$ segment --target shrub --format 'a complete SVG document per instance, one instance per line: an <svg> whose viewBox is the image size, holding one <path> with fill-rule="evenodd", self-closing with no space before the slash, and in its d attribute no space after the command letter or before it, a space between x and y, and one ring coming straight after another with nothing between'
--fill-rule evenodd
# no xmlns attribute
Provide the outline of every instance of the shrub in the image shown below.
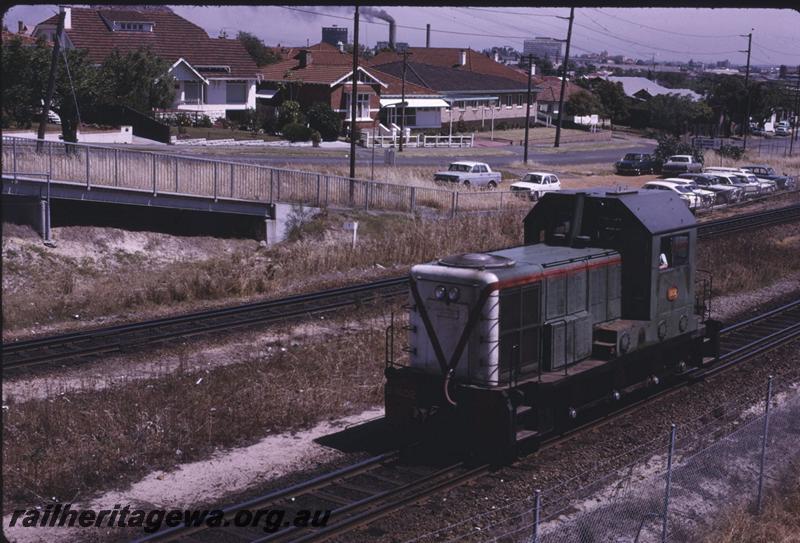
<svg viewBox="0 0 800 543"><path fill-rule="evenodd" d="M719 153L721 155L724 157L731 158L737 160L741 158L743 154L743 148L734 145L724 144L720 146Z"/></svg>
<svg viewBox="0 0 800 543"><path fill-rule="evenodd" d="M195 127L209 128L212 127L212 123L208 115L203 115L195 119L194 124Z"/></svg>
<svg viewBox="0 0 800 543"><path fill-rule="evenodd" d="M299 103L295 101L289 100L282 103L279 114L278 126L284 127L288 124L305 124L305 117L301 111Z"/></svg>
<svg viewBox="0 0 800 543"><path fill-rule="evenodd" d="M320 133L322 139L326 141L334 141L338 138L341 131L341 119L339 115L331 109L329 105L325 103L317 102L307 111L306 116L309 126Z"/></svg>
<svg viewBox="0 0 800 543"><path fill-rule="evenodd" d="M322 138L320 132L312 129L310 134L310 138L312 142L314 147L319 147L322 140Z"/></svg>
<svg viewBox="0 0 800 543"><path fill-rule="evenodd" d="M285 125L282 130L284 138L292 142L307 141L311 138L311 129L304 125L297 123L290 123Z"/></svg>
<svg viewBox="0 0 800 543"><path fill-rule="evenodd" d="M680 154L692 155L695 160L701 163L705 162L704 161L703 149L694 149L689 143L679 141L677 137L668 134L664 134L658 138L658 144L654 152L654 158L661 163L665 162L669 156Z"/></svg>

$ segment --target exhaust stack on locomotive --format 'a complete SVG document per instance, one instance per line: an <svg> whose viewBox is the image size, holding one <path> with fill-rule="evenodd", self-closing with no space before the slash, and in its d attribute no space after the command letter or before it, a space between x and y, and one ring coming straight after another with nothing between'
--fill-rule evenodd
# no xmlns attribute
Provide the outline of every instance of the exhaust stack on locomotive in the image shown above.
<svg viewBox="0 0 800 543"><path fill-rule="evenodd" d="M705 323L695 295L695 257L696 233L694 217L678 198L657 191L595 192L564 191L546 194L525 219L525 246L488 253L457 255L411 268L408 360L387 363L385 395L387 421L410 433L430 425L453 436L469 450L503 455L567 427L624 398L641 394L703 362Z"/></svg>

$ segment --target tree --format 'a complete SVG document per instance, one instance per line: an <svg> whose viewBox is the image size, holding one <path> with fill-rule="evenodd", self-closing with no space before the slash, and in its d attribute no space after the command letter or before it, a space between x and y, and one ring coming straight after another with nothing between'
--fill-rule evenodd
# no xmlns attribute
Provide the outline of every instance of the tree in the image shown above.
<svg viewBox="0 0 800 543"><path fill-rule="evenodd" d="M603 108L601 103L597 96L586 90L580 90L570 96L565 105L565 112L567 116L581 116L595 114L603 114Z"/></svg>
<svg viewBox="0 0 800 543"><path fill-rule="evenodd" d="M301 110L298 102L290 100L286 100L281 104L279 113L278 126L282 129L288 124L305 124L306 120Z"/></svg>
<svg viewBox="0 0 800 543"><path fill-rule="evenodd" d="M681 154L692 155L695 160L701 163L704 163L704 154L702 149L695 149L689 144L681 141L675 136L664 134L659 137L657 141L657 146L653 154L653 158L662 163L666 161L671 155Z"/></svg>
<svg viewBox="0 0 800 543"><path fill-rule="evenodd" d="M277 62L282 59L280 55L264 45L263 41L254 35L246 32L240 31L236 38L241 42L248 53L255 62L260 67Z"/></svg>
<svg viewBox="0 0 800 543"><path fill-rule="evenodd" d="M624 91L622 84L618 82L615 83L604 79L595 79L589 82L589 88L598 98L606 115L610 117L612 123L619 124L627 124L630 118L629 107L629 100Z"/></svg>
<svg viewBox="0 0 800 543"><path fill-rule="evenodd" d="M341 131L341 119L339 115L331 109L330 105L322 102L317 102L305 113L310 127L319 132L324 141L335 141L338 137Z"/></svg>
<svg viewBox="0 0 800 543"><path fill-rule="evenodd" d="M676 136L688 132L693 125L700 124L705 124L711 121L712 111L705 103L692 100L691 98L674 94L653 96L647 103L647 108L649 112L649 127L660 129Z"/></svg>
<svg viewBox="0 0 800 543"><path fill-rule="evenodd" d="M19 39L12 39L2 44L3 56L2 68L3 78L3 116L9 123L28 128L38 117L44 104L46 90L52 54L52 48L41 38L34 46L23 45ZM86 51L74 49L60 52L56 69L53 93L50 109L59 115L61 119L62 136L64 141L73 142L77 141L78 120L80 112L91 108L96 101L98 84L97 71L88 60Z"/></svg>
<svg viewBox="0 0 800 543"><path fill-rule="evenodd" d="M116 49L108 56L99 69L99 102L100 107L125 105L135 110L148 113L155 108L167 108L172 104L174 95L174 78L168 74L169 64L152 53L150 49L141 48L136 51L122 55Z"/></svg>

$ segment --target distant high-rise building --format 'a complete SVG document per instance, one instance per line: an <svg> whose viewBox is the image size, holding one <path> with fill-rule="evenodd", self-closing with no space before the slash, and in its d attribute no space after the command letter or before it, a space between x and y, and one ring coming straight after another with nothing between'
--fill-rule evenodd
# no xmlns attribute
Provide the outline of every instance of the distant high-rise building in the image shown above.
<svg viewBox="0 0 800 543"><path fill-rule="evenodd" d="M343 45L348 43L348 29L345 27L338 27L335 25L331 27L322 27L322 42L336 46L340 41Z"/></svg>
<svg viewBox="0 0 800 543"><path fill-rule="evenodd" d="M530 54L543 60L545 59L549 60L555 64L559 64L563 57L562 52L563 42L557 39L546 37L538 37L528 40L524 40L523 49L523 55L528 55Z"/></svg>
<svg viewBox="0 0 800 543"><path fill-rule="evenodd" d="M391 49L390 45L388 41L376 41L375 51L378 52L388 49ZM402 52L409 49L410 45L406 42L395 42L395 51Z"/></svg>

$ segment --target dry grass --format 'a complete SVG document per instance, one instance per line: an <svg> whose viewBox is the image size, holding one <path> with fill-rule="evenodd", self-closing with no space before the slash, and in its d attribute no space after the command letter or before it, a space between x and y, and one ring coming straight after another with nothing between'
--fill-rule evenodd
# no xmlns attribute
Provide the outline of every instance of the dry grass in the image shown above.
<svg viewBox="0 0 800 543"><path fill-rule="evenodd" d="M258 297L281 297L289 294L334 287L375 277L377 264L395 274L405 270L408 265L453 253L492 249L521 243L521 213L508 212L489 216L462 216L456 219L428 220L405 216L358 214L337 215L324 213L314 220L301 225L295 236L299 241L263 248L254 242L233 244L215 254L163 262L148 258L147 252L113 251L101 262L59 254L41 246L33 240L10 247L4 243L2 267L4 333L33 325L48 325L71 320L77 313L82 321L131 314L140 319L160 307L169 307L174 313L200 302L219 301L228 303ZM341 230L341 222L353 218L359 220L360 240L355 250L350 247L348 235ZM184 244L195 243L191 238L177 238Z"/></svg>
<svg viewBox="0 0 800 543"><path fill-rule="evenodd" d="M757 230L759 235L746 235L734 234L699 243L698 256L698 268L708 270L713 273L714 294L725 294L758 288L768 285L785 276L787 270L797 270L800 262L797 257L800 252L800 225L795 223Z"/></svg>
<svg viewBox="0 0 800 543"><path fill-rule="evenodd" d="M3 486L4 504L40 503L45 497L67 502L94 490L121 485L156 469L166 470L179 463L205 458L216 448L249 444L268 434L307 427L320 420L360 412L382 401L382 358L374 354L382 352L384 339L381 327L354 332L343 331L335 337L312 340L299 347L291 344L264 352L244 352L242 363L196 373L181 372L104 389L69 393L18 404L11 402L3 409Z"/></svg>
<svg viewBox="0 0 800 543"><path fill-rule="evenodd" d="M800 542L800 471L792 471L784 482L782 491L776 491L767 497L764 508L761 515L756 516L744 508L739 508L725 513L712 531L702 539L703 543L795 543Z"/></svg>

